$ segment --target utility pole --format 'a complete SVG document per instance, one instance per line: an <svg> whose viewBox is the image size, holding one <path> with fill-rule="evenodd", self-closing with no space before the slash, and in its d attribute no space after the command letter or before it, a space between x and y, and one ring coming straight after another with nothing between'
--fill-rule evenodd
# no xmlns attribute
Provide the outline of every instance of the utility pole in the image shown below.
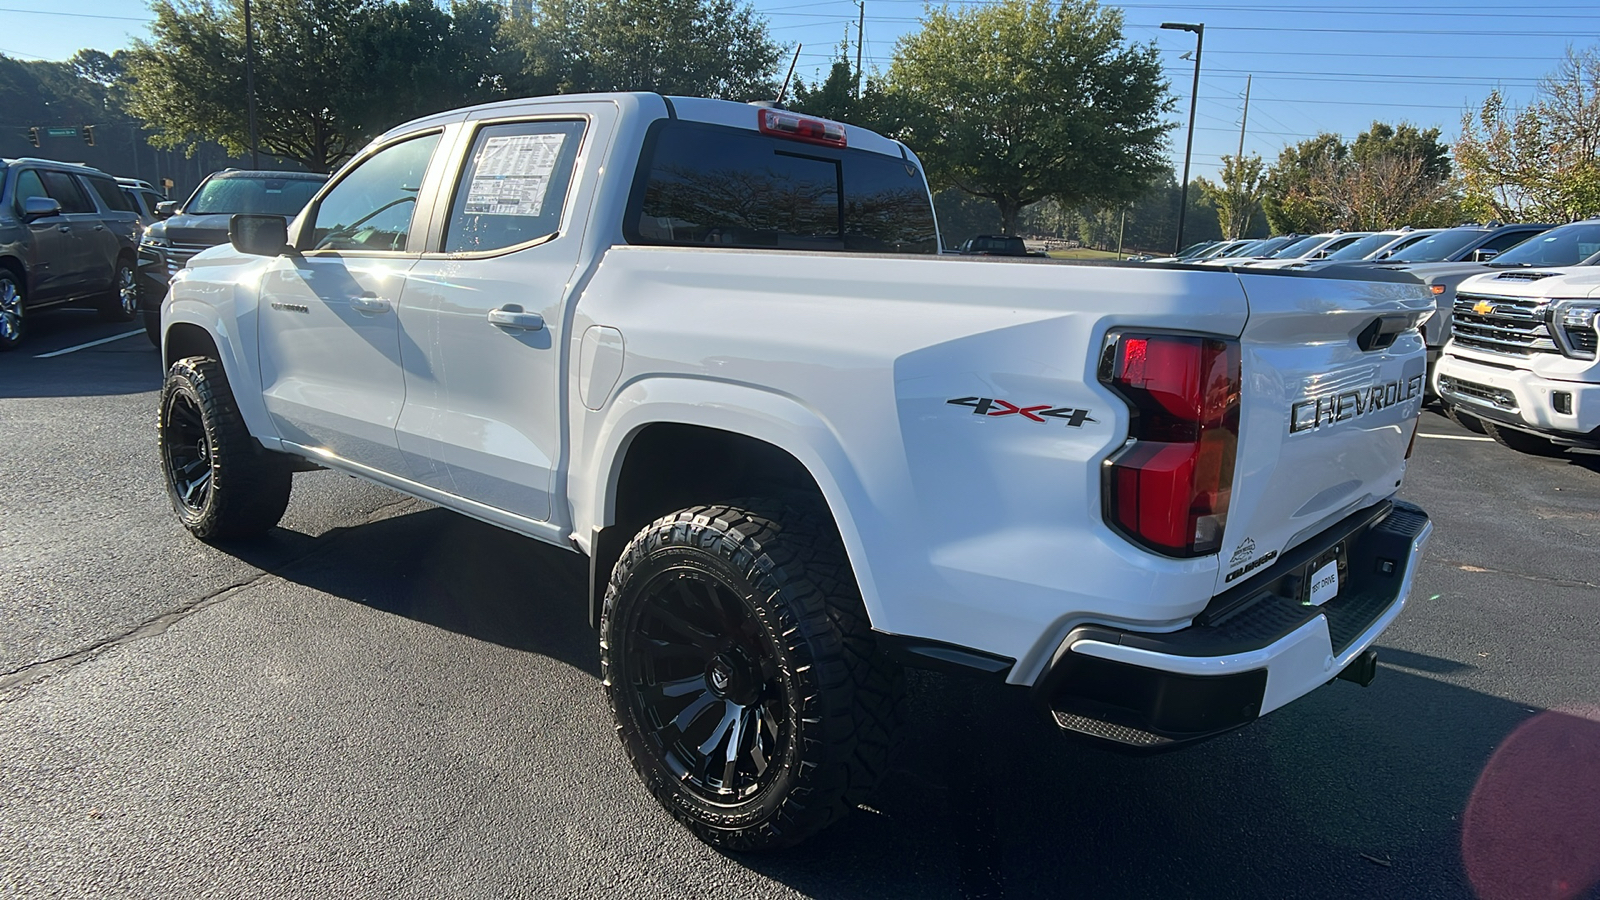
<svg viewBox="0 0 1600 900"><path fill-rule="evenodd" d="M253 72L254 60L253 41L252 0L244 0L245 58L245 66L247 101L247 117L252 169L260 169L259 160L256 115L256 99Z"/></svg>
<svg viewBox="0 0 1600 900"><path fill-rule="evenodd" d="M1242 163L1242 156L1245 137L1249 103L1251 90L1251 82L1254 75L1247 75L1247 84L1244 99L1243 114L1241 120L1240 137L1238 151L1236 157L1236 165Z"/></svg>
<svg viewBox="0 0 1600 900"><path fill-rule="evenodd" d="M864 0L857 0L859 9L857 43L857 54L855 76L856 97L860 101L862 94L862 56L864 25Z"/></svg>
<svg viewBox="0 0 1600 900"><path fill-rule="evenodd" d="M1174 254L1182 250L1186 214L1190 167L1203 43L1204 24L1170 23L1161 24L1162 29L1187 31L1196 34L1197 42L1194 54L1194 73L1184 165L1175 249Z"/></svg>
<svg viewBox="0 0 1600 900"><path fill-rule="evenodd" d="M1121 218L1119 228L1119 235L1117 253L1117 260L1123 259L1123 252L1127 207L1128 206L1124 206L1121 213Z"/></svg>

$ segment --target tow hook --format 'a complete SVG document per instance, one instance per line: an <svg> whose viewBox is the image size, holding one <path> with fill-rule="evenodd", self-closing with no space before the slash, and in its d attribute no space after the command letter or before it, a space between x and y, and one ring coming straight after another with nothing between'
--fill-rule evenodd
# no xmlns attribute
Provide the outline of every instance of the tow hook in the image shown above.
<svg viewBox="0 0 1600 900"><path fill-rule="evenodd" d="M1377 662L1377 652L1373 649L1367 649L1360 654L1335 677L1353 682L1363 687L1369 686L1375 678Z"/></svg>

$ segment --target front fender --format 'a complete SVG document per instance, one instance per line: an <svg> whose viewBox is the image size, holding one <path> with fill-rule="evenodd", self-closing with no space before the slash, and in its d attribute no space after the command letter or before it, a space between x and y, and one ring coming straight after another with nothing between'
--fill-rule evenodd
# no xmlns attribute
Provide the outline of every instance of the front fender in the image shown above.
<svg viewBox="0 0 1600 900"><path fill-rule="evenodd" d="M236 404L251 434L269 449L281 449L279 438L268 414L260 388L261 379L256 357L258 282L253 279L219 279L209 269L205 278L192 277L190 270L185 270L174 281L161 306L163 359L168 360L173 352L170 346L176 326L187 325L200 328L210 337L228 380Z"/></svg>

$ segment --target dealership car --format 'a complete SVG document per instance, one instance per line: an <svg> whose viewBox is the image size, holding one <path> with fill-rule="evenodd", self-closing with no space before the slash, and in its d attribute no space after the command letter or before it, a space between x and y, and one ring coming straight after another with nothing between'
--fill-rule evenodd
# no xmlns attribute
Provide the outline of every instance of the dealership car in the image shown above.
<svg viewBox="0 0 1600 900"><path fill-rule="evenodd" d="M138 287L146 330L152 342L158 344L159 308L171 277L201 250L227 242L230 217L234 214L280 215L286 220L298 214L328 176L311 173L228 169L208 175L181 206L172 200L159 204L157 212L165 218L146 229L138 251Z"/></svg>
<svg viewBox="0 0 1600 900"><path fill-rule="evenodd" d="M0 351L13 349L25 339L29 315L46 307L84 303L95 305L107 319L123 321L132 319L139 309L133 271L139 222L130 200L112 177L92 167L38 159L0 159Z"/></svg>

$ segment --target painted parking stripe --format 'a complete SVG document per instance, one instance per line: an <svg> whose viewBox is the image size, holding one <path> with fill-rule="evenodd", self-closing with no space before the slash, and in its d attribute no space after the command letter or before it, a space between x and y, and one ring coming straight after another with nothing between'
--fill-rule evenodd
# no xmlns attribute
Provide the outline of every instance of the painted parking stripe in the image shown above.
<svg viewBox="0 0 1600 900"><path fill-rule="evenodd" d="M55 357L109 343L145 333L143 329L133 331L97 340L38 355L34 358L48 358Z"/></svg>
<svg viewBox="0 0 1600 900"><path fill-rule="evenodd" d="M1418 437L1449 440L1484 442L1493 442L1491 438L1474 436L1434 434L1418 432Z"/></svg>

